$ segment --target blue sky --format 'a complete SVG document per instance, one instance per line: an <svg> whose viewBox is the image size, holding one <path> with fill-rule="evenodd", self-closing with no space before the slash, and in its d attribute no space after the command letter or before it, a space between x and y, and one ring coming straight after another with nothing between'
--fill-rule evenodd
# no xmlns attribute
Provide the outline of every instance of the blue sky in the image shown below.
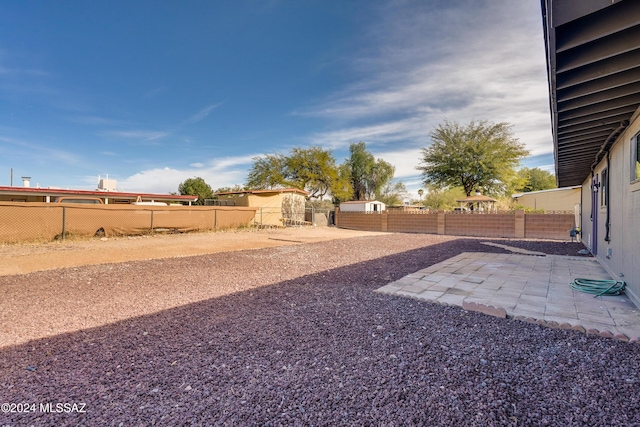
<svg viewBox="0 0 640 427"><path fill-rule="evenodd" d="M108 1L68 1L48 2L23 0L0 2L0 185L9 185L13 167L13 185L21 185L20 176L32 176L32 186L95 189L99 175L117 180L120 191L174 192L182 180L201 175L214 189L244 183L253 156L318 145L332 150L339 164L346 158L350 142L365 141L371 153L396 165L396 175L416 197L422 181L415 168L420 163L420 149L430 144L429 131L446 119L465 124L472 120L507 121L533 154L523 164L552 170L553 154L542 26L539 0L406 0L390 1L360 0Z"/></svg>

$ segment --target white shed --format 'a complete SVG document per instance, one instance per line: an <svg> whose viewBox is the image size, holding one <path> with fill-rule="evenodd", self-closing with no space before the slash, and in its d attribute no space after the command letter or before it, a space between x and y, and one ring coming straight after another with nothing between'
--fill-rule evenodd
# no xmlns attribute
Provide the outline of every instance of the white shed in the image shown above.
<svg viewBox="0 0 640 427"><path fill-rule="evenodd" d="M385 204L381 202L377 201L350 201L346 202L340 202L340 211L345 212L357 212L374 213L378 213L385 210L386 208Z"/></svg>

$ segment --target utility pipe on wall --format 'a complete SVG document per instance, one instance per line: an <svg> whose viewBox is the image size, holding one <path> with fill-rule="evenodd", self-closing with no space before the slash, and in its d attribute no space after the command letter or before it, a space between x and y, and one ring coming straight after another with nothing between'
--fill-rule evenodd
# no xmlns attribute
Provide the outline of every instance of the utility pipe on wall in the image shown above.
<svg viewBox="0 0 640 427"><path fill-rule="evenodd" d="M629 120L623 120L615 130L609 135L600 148L595 158L594 163L592 163L591 168L592 173L597 165L601 159L601 154L608 150L610 143L611 145L624 130L629 124Z"/></svg>

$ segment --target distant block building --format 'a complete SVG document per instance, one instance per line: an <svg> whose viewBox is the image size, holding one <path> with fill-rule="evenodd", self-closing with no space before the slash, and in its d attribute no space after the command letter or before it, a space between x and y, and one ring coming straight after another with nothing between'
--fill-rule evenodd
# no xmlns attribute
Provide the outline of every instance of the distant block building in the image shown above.
<svg viewBox="0 0 640 427"><path fill-rule="evenodd" d="M381 212L385 210L387 206L383 203L378 201L349 201L340 203L340 211L345 212L364 212L368 213Z"/></svg>
<svg viewBox="0 0 640 427"><path fill-rule="evenodd" d="M574 211L575 205L581 203L581 186L574 186L570 187L560 188L513 194L512 197L517 204L529 209L543 209L546 211Z"/></svg>
<svg viewBox="0 0 640 427"><path fill-rule="evenodd" d="M247 190L231 192L226 192L216 193L217 201L222 205L227 205L232 204L236 206L254 207L258 208L255 218L255 222L262 225L283 226L285 222L302 223L305 219L305 212L306 198L309 193L303 190L295 188L285 188L283 189L255 190Z"/></svg>

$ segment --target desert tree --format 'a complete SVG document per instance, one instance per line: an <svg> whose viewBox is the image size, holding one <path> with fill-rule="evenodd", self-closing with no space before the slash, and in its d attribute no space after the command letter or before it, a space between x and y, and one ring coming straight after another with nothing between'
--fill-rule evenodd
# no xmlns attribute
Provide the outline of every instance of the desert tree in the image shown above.
<svg viewBox="0 0 640 427"><path fill-rule="evenodd" d="M194 203L197 205L204 205L205 199L209 199L213 198L213 193L212 189L209 184L207 184L203 178L199 177L195 177L193 178L189 178L179 184L178 189L179 194L184 195L198 196L198 200Z"/></svg>
<svg viewBox="0 0 640 427"><path fill-rule="evenodd" d="M404 199L408 197L408 192L404 183L399 181L395 182L389 180L379 191L376 195L376 200L383 202L386 205L399 205L403 204Z"/></svg>
<svg viewBox="0 0 640 427"><path fill-rule="evenodd" d="M516 191L529 192L557 188L555 175L545 170L536 167L530 168L523 167L518 172L518 174L521 179L521 185L515 189Z"/></svg>
<svg viewBox="0 0 640 427"><path fill-rule="evenodd" d="M431 133L431 145L422 149L422 160L417 169L421 171L425 184L446 188L461 186L468 197L475 190L483 190L488 193L504 193L512 180L521 159L529 154L524 145L514 135L510 125L506 123L493 123L486 121L472 122L464 127L456 122L445 121L437 126Z"/></svg>
<svg viewBox="0 0 640 427"><path fill-rule="evenodd" d="M298 147L292 149L285 161L285 170L284 172L286 179L292 186L303 189L309 192L309 198L316 199L320 199L329 194L338 178L338 170L333 154L329 151L316 146L304 149Z"/></svg>
<svg viewBox="0 0 640 427"><path fill-rule="evenodd" d="M309 192L309 199L321 199L335 191L340 191L341 183L341 178L339 170L332 152L317 146L306 148L296 147L291 149L288 155L277 153L255 157L246 182L247 187L257 189L268 189L290 187L302 189Z"/></svg>
<svg viewBox="0 0 640 427"><path fill-rule="evenodd" d="M368 151L364 142L359 142L350 144L349 151L350 155L342 166L347 170L353 193L353 200L369 200L374 198L379 195L381 190L388 183L392 181L396 169L389 163L382 159L377 159Z"/></svg>
<svg viewBox="0 0 640 427"><path fill-rule="evenodd" d="M276 153L254 157L252 166L249 171L246 183L246 187L252 189L272 189L287 186L285 175L286 171L286 159L284 155Z"/></svg>

